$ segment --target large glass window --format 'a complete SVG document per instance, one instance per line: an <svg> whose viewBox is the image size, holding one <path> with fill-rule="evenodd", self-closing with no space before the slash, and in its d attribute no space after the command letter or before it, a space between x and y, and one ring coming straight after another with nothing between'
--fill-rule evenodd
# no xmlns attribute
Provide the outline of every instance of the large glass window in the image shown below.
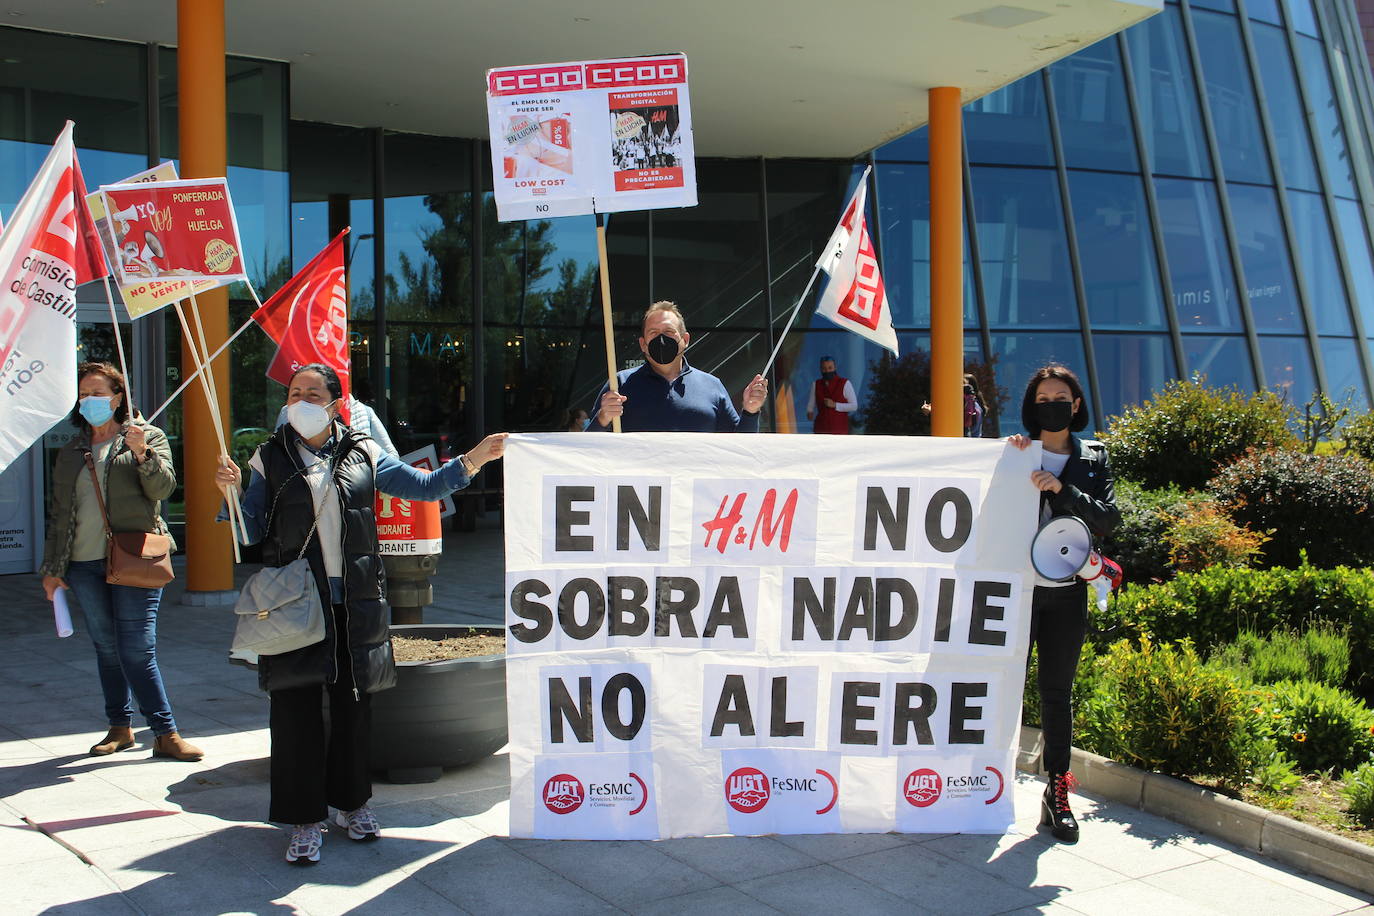
<svg viewBox="0 0 1374 916"><path fill-rule="evenodd" d="M1256 56L1262 61L1260 70L1284 184L1289 186L1317 192L1320 188L1307 127L1306 113L1298 92L1296 74L1292 63L1285 31L1278 27L1255 22L1251 27Z"/></svg>
<svg viewBox="0 0 1374 916"><path fill-rule="evenodd" d="M1174 355L1168 336L1160 334L1094 334L1093 339L1099 384L1102 400L1102 415L1106 417L1120 413L1123 409L1145 401L1168 381L1177 377Z"/></svg>
<svg viewBox="0 0 1374 916"><path fill-rule="evenodd" d="M1052 165L1054 161L1041 73L1035 72L964 106L963 120L968 160L973 163L1027 165Z"/></svg>
<svg viewBox="0 0 1374 916"><path fill-rule="evenodd" d="M928 162L929 151L928 126L922 126L874 150L875 158L880 161ZM769 163L770 177L774 163Z"/></svg>
<svg viewBox="0 0 1374 916"><path fill-rule="evenodd" d="M1270 183L1271 176L1261 130L1253 87L1239 32L1239 24L1235 17L1204 10L1193 10L1192 15L1197 43L1205 77L1208 103L1226 178L1232 181Z"/></svg>
<svg viewBox="0 0 1374 916"><path fill-rule="evenodd" d="M1074 222L1091 325L1095 329L1163 329L1166 324L1153 237L1150 230L1141 181L1136 175L1073 171L1069 176Z"/></svg>
<svg viewBox="0 0 1374 916"><path fill-rule="evenodd" d="M1212 175L1198 108L1197 95L1178 7L1168 5L1162 12L1126 31L1143 134L1150 161L1149 168L1153 173L1205 178Z"/></svg>
<svg viewBox="0 0 1374 916"><path fill-rule="evenodd" d="M1247 286L1246 294L1256 328L1261 331L1285 331L1301 333L1305 328L1290 260L1288 244L1280 221L1275 192L1269 188L1228 183L1227 189L1237 241Z"/></svg>
<svg viewBox="0 0 1374 916"><path fill-rule="evenodd" d="M930 323L930 242L929 171L925 165L883 165L876 170L880 186L883 268L883 276L895 323L899 327L929 328ZM963 249L963 321L966 326L977 326L980 322L969 263L970 246L965 242Z"/></svg>
<svg viewBox="0 0 1374 916"><path fill-rule="evenodd" d="M1299 239L1298 252L1318 333L1347 336L1352 333L1350 313L1343 280L1336 257L1325 202L1320 194L1291 190L1287 192L1295 238Z"/></svg>
<svg viewBox="0 0 1374 916"><path fill-rule="evenodd" d="M1368 406L1368 388L1365 381L1358 352L1358 342L1352 339L1324 338L1319 339L1328 387L1328 396L1339 402L1349 397L1351 405L1359 410L1366 410Z"/></svg>
<svg viewBox="0 0 1374 916"><path fill-rule="evenodd" d="M1319 153L1326 170L1331 193L1347 197L1356 196L1350 156L1338 107L1327 65L1325 48L1318 40L1299 35L1297 42L1299 61L1303 73L1309 103L1315 118Z"/></svg>
<svg viewBox="0 0 1374 916"><path fill-rule="evenodd" d="M1290 18L1295 31L1316 37L1321 37L1311 0L1285 0Z"/></svg>
<svg viewBox="0 0 1374 916"><path fill-rule="evenodd" d="M1252 19L1277 25L1283 25L1279 0L1247 0L1246 5L1248 15Z"/></svg>
<svg viewBox="0 0 1374 916"><path fill-rule="evenodd" d="M1336 199L1335 206L1340 230L1355 293L1366 334L1374 338L1374 265L1365 220L1359 204L1352 200Z"/></svg>
<svg viewBox="0 0 1374 916"><path fill-rule="evenodd" d="M1117 41L1113 36L1059 61L1050 67L1056 110L1066 165L1076 167L1137 171L1136 148L1130 120Z"/></svg>
<svg viewBox="0 0 1374 916"><path fill-rule="evenodd" d="M1158 179L1155 183L1162 232L1164 238L1176 312L1180 326L1185 330L1233 330L1241 327L1236 301L1234 273L1220 216L1215 187L1212 183L1177 179Z"/></svg>
<svg viewBox="0 0 1374 916"><path fill-rule="evenodd" d="M1183 345L1189 378L1204 380L1208 385L1216 387L1234 387L1242 391L1254 390L1256 382L1249 351L1244 338L1196 335L1183 335Z"/></svg>
<svg viewBox="0 0 1374 916"><path fill-rule="evenodd" d="M1308 343L1305 338L1261 336L1259 343L1268 387L1283 396L1292 404L1300 409L1307 403L1317 389L1315 375Z"/></svg>
<svg viewBox="0 0 1374 916"><path fill-rule="evenodd" d="M1008 406L1001 426L1003 434L1009 434L1020 429L1020 406L1027 382L1033 373L1042 366L1053 363L1065 365L1079 375L1085 389L1089 387L1088 375L1081 337L1078 333L992 333L992 351L997 360L994 367L996 383L1008 392Z"/></svg>
<svg viewBox="0 0 1374 916"><path fill-rule="evenodd" d="M991 327L1074 327L1078 324L1057 175L1051 170L976 167L972 171L972 194L988 317Z"/></svg>

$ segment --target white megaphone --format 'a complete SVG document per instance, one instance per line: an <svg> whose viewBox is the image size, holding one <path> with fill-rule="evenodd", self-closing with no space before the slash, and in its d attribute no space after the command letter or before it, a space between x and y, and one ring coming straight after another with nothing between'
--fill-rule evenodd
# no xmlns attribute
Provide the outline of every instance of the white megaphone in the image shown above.
<svg viewBox="0 0 1374 916"><path fill-rule="evenodd" d="M115 212L110 215L115 219L127 223L136 222L138 218L136 205L131 205L124 210Z"/></svg>
<svg viewBox="0 0 1374 916"><path fill-rule="evenodd" d="M1047 579L1062 582L1078 577L1093 585L1097 593L1097 604L1105 612L1109 593L1121 584L1123 573L1119 564L1093 550L1091 534L1086 524L1076 516L1058 516L1050 519L1041 526L1031 544L1031 560L1037 573Z"/></svg>

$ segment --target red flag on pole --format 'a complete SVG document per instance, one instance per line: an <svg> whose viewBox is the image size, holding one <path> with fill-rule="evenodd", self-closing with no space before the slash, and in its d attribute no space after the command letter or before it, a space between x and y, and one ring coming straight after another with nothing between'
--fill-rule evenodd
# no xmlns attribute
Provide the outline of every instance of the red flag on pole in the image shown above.
<svg viewBox="0 0 1374 916"><path fill-rule="evenodd" d="M302 366L319 362L332 368L338 373L343 389L343 403L339 406L346 420L348 415L346 406L350 390L350 362L347 320L347 288L345 274L343 240L349 230L345 229L283 287L251 316L278 344L278 351L267 372L268 377L284 385L289 385L291 376Z"/></svg>
<svg viewBox="0 0 1374 916"><path fill-rule="evenodd" d="M80 284L106 275L98 240L84 204L84 189L72 137L73 124L68 122L0 236L0 470L4 469L71 409L76 397L76 289Z"/></svg>
<svg viewBox="0 0 1374 916"><path fill-rule="evenodd" d="M865 211L867 180L871 166L864 173L817 266L832 278L817 305L816 314L897 354L898 340L891 319L890 307L874 248L867 229Z"/></svg>

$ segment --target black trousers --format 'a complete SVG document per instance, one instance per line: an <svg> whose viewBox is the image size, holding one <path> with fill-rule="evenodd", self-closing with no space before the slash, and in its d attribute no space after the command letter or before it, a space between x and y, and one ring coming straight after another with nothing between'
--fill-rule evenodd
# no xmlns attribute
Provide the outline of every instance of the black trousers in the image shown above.
<svg viewBox="0 0 1374 916"><path fill-rule="evenodd" d="M369 765L371 725L370 695L362 692L356 700L347 677L341 677L333 684L270 691L271 787L269 821L287 824L307 824L327 819L329 806L345 811L355 810L368 802L373 792ZM343 640L338 639L338 671L349 670ZM336 624L342 624L338 606L332 609ZM325 695L328 699L328 724L325 715Z"/></svg>
<svg viewBox="0 0 1374 916"><path fill-rule="evenodd" d="M1072 734L1072 691L1074 678L1087 628L1087 584L1077 580L1073 585L1061 587L1036 587L1033 594L1030 642L1038 651L1038 683L1041 700L1041 716L1044 747L1042 761L1046 772L1063 773L1069 771Z"/></svg>

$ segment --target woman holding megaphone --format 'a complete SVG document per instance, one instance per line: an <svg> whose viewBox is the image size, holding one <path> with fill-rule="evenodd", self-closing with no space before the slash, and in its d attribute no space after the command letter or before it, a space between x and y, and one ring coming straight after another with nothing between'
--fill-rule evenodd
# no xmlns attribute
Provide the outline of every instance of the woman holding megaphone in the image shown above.
<svg viewBox="0 0 1374 916"><path fill-rule="evenodd" d="M1041 492L1040 522L1068 514L1080 518L1097 538L1106 536L1120 521L1104 444L1072 435L1087 427L1089 415L1079 379L1069 368L1049 364L1037 370L1029 380L1022 402L1022 421L1028 435L1013 435L1008 442L1023 450L1037 439L1043 448L1041 468L1031 473L1031 483ZM1044 767L1050 778L1042 800L1042 826L1049 826L1055 838L1068 843L1078 842L1079 830L1067 799L1073 781L1069 771L1072 730L1072 686L1087 627L1087 584L1077 577L1057 582L1037 575L1032 604L1030 643L1038 651Z"/></svg>

